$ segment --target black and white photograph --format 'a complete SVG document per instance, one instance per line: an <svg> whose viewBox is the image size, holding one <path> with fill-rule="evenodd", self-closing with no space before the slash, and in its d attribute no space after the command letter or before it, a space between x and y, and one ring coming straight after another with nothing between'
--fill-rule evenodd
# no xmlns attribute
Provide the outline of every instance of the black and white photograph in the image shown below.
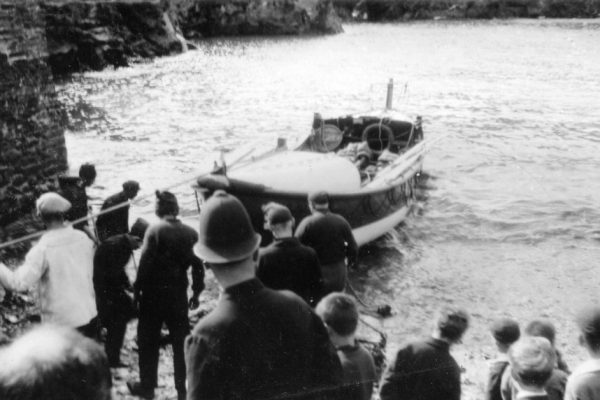
<svg viewBox="0 0 600 400"><path fill-rule="evenodd" d="M0 0L0 400L600 400L600 0Z"/></svg>

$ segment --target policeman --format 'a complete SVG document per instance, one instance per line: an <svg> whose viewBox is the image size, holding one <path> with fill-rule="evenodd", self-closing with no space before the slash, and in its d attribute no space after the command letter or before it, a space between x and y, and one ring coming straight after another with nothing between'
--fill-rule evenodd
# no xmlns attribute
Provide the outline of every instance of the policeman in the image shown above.
<svg viewBox="0 0 600 400"><path fill-rule="evenodd" d="M248 213L238 199L222 191L216 191L206 203L200 215L198 253L212 270L223 292L215 309L199 321L186 341L186 359L188 383L188 400L213 399L333 399L342 380L342 372L340 362L320 319L304 301L292 292L268 289L254 276L261 236L253 230Z"/></svg>

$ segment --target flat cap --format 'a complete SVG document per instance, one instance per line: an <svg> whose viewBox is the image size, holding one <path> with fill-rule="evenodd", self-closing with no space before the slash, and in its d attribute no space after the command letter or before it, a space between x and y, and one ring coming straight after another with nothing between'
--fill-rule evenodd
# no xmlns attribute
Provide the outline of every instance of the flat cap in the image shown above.
<svg viewBox="0 0 600 400"><path fill-rule="evenodd" d="M511 344L515 342L519 339L520 335L520 329L518 324L516 321L509 318L501 318L494 321L490 326L490 330L494 338L499 342L505 344Z"/></svg>
<svg viewBox="0 0 600 400"><path fill-rule="evenodd" d="M323 205L328 204L329 202L329 196L327 192L325 191L314 191L316 192L311 192L308 196L308 201L314 204Z"/></svg>
<svg viewBox="0 0 600 400"><path fill-rule="evenodd" d="M265 219L270 225L274 225L284 223L293 220L293 216L288 208L281 204L273 202L266 204L263 208Z"/></svg>
<svg viewBox="0 0 600 400"><path fill-rule="evenodd" d="M58 194L54 192L43 193L36 201L36 206L38 214L57 213L64 213L68 211L71 207L71 203L67 200Z"/></svg>

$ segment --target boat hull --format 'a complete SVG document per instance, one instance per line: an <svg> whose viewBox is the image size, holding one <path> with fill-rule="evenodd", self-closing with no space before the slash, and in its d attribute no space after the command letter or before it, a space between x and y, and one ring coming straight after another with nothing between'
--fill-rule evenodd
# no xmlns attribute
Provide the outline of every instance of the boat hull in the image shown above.
<svg viewBox="0 0 600 400"><path fill-rule="evenodd" d="M350 224L358 244L363 245L383 235L392 229L404 219L408 213L415 197L415 188L423 160L419 160L404 174L404 178L395 182L391 185L370 190L358 191L354 193L329 193L330 199L330 209L346 218ZM270 232L265 229L262 207L269 202L281 203L289 208L297 223L310 214L307 199L308 193L276 190L265 186L234 179L230 179L223 176L210 176L209 179L199 179L197 188L206 195L210 195L214 190L222 189L235 196L243 203L249 214L255 230L261 234L263 238L262 246L268 244L272 239Z"/></svg>

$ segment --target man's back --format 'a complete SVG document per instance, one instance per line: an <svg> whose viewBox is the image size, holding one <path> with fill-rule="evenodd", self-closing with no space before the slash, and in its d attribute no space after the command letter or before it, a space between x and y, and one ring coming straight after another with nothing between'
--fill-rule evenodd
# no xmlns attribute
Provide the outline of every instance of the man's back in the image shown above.
<svg viewBox="0 0 600 400"><path fill-rule="evenodd" d="M40 240L30 251L27 256L26 263L41 263L45 271L41 278L40 293L42 316L45 322L50 322L73 327L77 327L88 323L96 314L96 309L92 279L93 273L93 266L92 262L94 251L92 242L84 233L67 226L63 228L51 230L45 233Z"/></svg>
<svg viewBox="0 0 600 400"><path fill-rule="evenodd" d="M341 361L344 374L344 385L350 385L348 393L348 400L370 400L372 395L373 385L376 378L376 372L373 358L371 354L358 343L354 346L348 346L340 347L336 350Z"/></svg>
<svg viewBox="0 0 600 400"><path fill-rule="evenodd" d="M267 287L277 290L289 290L300 296L308 303L312 305L319 301L321 289L320 281L321 277L318 258L314 250L301 244L297 238L290 237L278 240L260 251L257 276Z"/></svg>
<svg viewBox="0 0 600 400"><path fill-rule="evenodd" d="M456 362L449 353L449 344L442 340L430 338L426 340L413 342L401 348L389 365L383 376L381 383L380 395L382 400L418 399L423 400L460 400L460 371Z"/></svg>
<svg viewBox="0 0 600 400"><path fill-rule="evenodd" d="M96 226L101 240L104 240L114 235L127 233L129 229L128 221L129 217L129 206L128 204L110 212L99 215L96 222ZM128 199L124 192L119 192L107 198L104 202L101 208L102 211L106 210L120 204L128 202Z"/></svg>
<svg viewBox="0 0 600 400"><path fill-rule="evenodd" d="M188 376L188 399L213 399L218 398L241 399L332 398L331 387L340 384L342 379L341 365L324 327L320 320L300 298L289 292L278 292L264 287L258 279L251 279L226 289L216 309L200 321L186 341L186 356Z"/></svg>
<svg viewBox="0 0 600 400"><path fill-rule="evenodd" d="M145 237L138 276L136 280L136 287L141 289L148 288L176 288L185 290L188 284L187 275L187 269L191 264L194 258L193 247L198 238L197 232L179 220L163 220L149 227Z"/></svg>
<svg viewBox="0 0 600 400"><path fill-rule="evenodd" d="M590 359L577 367L569 378L566 387L564 400L595 400L600 399L600 360L596 359Z"/></svg>
<svg viewBox="0 0 600 400"><path fill-rule="evenodd" d="M339 215L331 212L316 212L302 220L297 229L295 235L301 243L314 249L317 253L319 260L322 265L338 262L348 256L350 263L354 262L357 250L357 245L353 236L351 228L347 221Z"/></svg>

